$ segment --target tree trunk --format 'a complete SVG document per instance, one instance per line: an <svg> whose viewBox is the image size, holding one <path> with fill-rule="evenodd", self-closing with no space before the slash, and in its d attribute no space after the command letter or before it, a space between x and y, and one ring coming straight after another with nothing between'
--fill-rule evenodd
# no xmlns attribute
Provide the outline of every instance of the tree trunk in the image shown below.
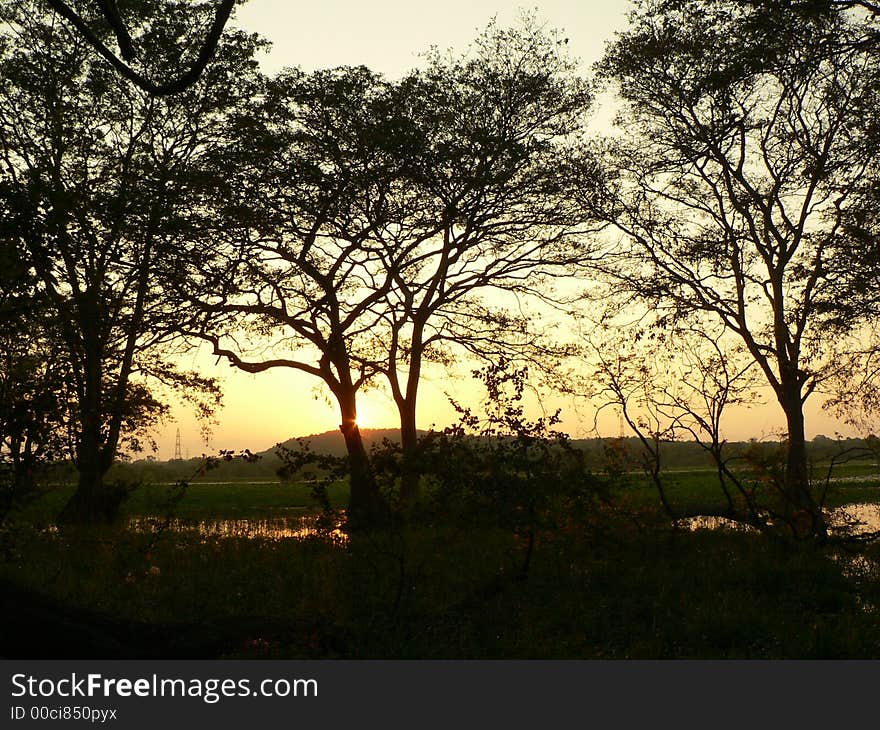
<svg viewBox="0 0 880 730"><path fill-rule="evenodd" d="M20 438L11 438L9 444L9 457L12 467L12 496L17 497L29 490L33 480L28 478L28 472L32 475L32 471Z"/></svg>
<svg viewBox="0 0 880 730"><path fill-rule="evenodd" d="M787 450L783 489L783 495L785 500L784 513L798 537L826 534L826 525L820 510L813 498L810 487L803 408L799 387L791 386L786 388L780 401L785 412L787 423Z"/></svg>
<svg viewBox="0 0 880 730"><path fill-rule="evenodd" d="M356 420L357 415L354 391L343 395L339 400L342 421L340 428L344 438L349 461L350 475L349 523L355 526L361 526L374 523L379 516L380 500L377 486Z"/></svg>
<svg viewBox="0 0 880 730"><path fill-rule="evenodd" d="M417 461L418 433L416 423L416 403L414 399L403 401L399 406L399 410L401 425L401 438L402 456L400 500L404 507L412 505L418 497L420 482L420 470Z"/></svg>
<svg viewBox="0 0 880 730"><path fill-rule="evenodd" d="M59 523L109 523L113 521L126 494L123 490L107 489L104 483L104 477L111 465L116 452L117 443L104 443L102 436L103 369L97 332L88 327L84 333L86 347L83 389L80 394L80 431L77 445L76 462L79 477L76 490L59 515Z"/></svg>
<svg viewBox="0 0 880 730"><path fill-rule="evenodd" d="M421 473L417 458L418 436L416 418L417 401L420 382L423 346L424 319L415 323L411 337L410 356L405 393L395 393L395 399L400 419L402 456L400 498L401 506L405 508L414 504L418 497Z"/></svg>
<svg viewBox="0 0 880 730"><path fill-rule="evenodd" d="M105 470L101 469L97 458L91 454L87 456L81 455L78 459L78 481L76 490L59 515L59 522L67 524L89 524L108 523L112 522L115 516L111 507L114 502L106 493L103 480Z"/></svg>
<svg viewBox="0 0 880 730"><path fill-rule="evenodd" d="M100 441L100 429L97 423L91 422L84 425L77 453L78 482L76 490L59 515L59 522L67 524L108 524L114 521L118 513L120 505L127 495L127 491L121 488L109 488L104 482L104 477L112 463L112 458L108 458L108 453L115 453L115 446L112 450Z"/></svg>

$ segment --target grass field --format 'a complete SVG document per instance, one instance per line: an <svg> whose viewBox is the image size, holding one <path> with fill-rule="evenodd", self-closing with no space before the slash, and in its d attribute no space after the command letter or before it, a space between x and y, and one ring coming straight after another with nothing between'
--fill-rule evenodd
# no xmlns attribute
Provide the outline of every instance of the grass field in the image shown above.
<svg viewBox="0 0 880 730"><path fill-rule="evenodd" d="M209 475L186 484L183 497L174 503L173 514L181 519L202 520L206 519L265 518L288 516L293 512L313 511L317 508L310 483L296 483L233 481L213 482ZM857 502L880 502L880 468L867 460L836 466L827 492L826 503L830 507ZM676 506L723 504L723 495L718 486L716 473L710 469L682 469L665 471L662 476L668 499ZM138 487L123 505L123 516L164 515L177 492L177 484L147 484ZM617 490L617 496L640 510L659 506L657 490L641 472L627 473ZM19 517L26 521L50 522L72 493L72 486L62 486L46 491L44 495L24 508ZM347 484L337 481L327 489L332 506L342 508L347 502ZM823 483L828 468L828 464L820 463L813 466L814 479Z"/></svg>
<svg viewBox="0 0 880 730"><path fill-rule="evenodd" d="M182 499L175 500L179 487L169 484L148 484L138 487L123 504L122 517L153 515L163 515L170 509L175 517L192 520L242 518L266 518L286 516L296 512L315 511L317 507L310 484L252 483L247 482L203 483L196 482L186 485ZM44 495L27 505L20 514L20 519L45 523L51 522L73 492L72 485L47 490ZM341 482L329 486L328 495L333 505L343 507L347 501L347 485Z"/></svg>

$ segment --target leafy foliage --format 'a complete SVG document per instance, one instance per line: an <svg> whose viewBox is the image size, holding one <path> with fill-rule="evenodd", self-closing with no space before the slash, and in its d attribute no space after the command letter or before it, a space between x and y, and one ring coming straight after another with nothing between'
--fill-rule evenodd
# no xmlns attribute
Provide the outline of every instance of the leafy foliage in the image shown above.
<svg viewBox="0 0 880 730"><path fill-rule="evenodd" d="M429 496L434 509L468 523L499 526L513 532L525 545L520 575L526 576L539 532L582 528L589 519L591 506L607 495L608 485L590 471L585 452L573 446L568 436L554 428L559 422L559 412L530 421L524 414L524 396L528 372L503 361L474 373L482 380L487 392L486 414L482 418L467 408L455 403L460 419L458 425L426 435L419 443L418 458L430 485Z"/></svg>

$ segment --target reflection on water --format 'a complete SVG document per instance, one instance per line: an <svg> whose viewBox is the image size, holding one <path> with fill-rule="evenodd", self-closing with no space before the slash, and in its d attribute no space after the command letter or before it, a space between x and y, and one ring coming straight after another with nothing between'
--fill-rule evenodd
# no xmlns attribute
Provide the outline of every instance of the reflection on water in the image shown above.
<svg viewBox="0 0 880 730"><path fill-rule="evenodd" d="M829 521L832 528L842 532L845 531L857 534L862 533L880 532L880 504L866 503L853 503L836 509L831 512Z"/></svg>
<svg viewBox="0 0 880 730"><path fill-rule="evenodd" d="M867 474L841 477L833 477L830 481L835 484L846 483L871 483L880 481L880 472Z"/></svg>
<svg viewBox="0 0 880 730"><path fill-rule="evenodd" d="M880 532L880 504L868 503L854 503L831 510L827 516L829 528L832 533L845 534L859 534ZM690 530L711 529L731 529L745 531L755 531L755 528L723 517L701 516L681 520L680 525Z"/></svg>
<svg viewBox="0 0 880 730"><path fill-rule="evenodd" d="M228 519L189 521L174 518L168 521L157 517L140 517L129 519L128 528L137 531L153 531L164 529L180 532L194 532L204 537L221 538L252 538L270 540L317 538L339 545L346 545L349 539L340 522L330 529L320 526L318 516L301 516L257 519ZM880 504L866 503L853 503L830 511L827 517L831 532L839 534L859 534L880 532ZM753 532L757 528L723 517L702 516L680 520L679 525L690 530L713 529L726 529Z"/></svg>
<svg viewBox="0 0 880 730"><path fill-rule="evenodd" d="M723 517L709 516L698 516L680 520L679 525L692 531L704 529L726 529L744 531L755 531L755 527Z"/></svg>
<svg viewBox="0 0 880 730"><path fill-rule="evenodd" d="M170 520L154 517L140 517L129 519L128 528L137 531L154 531L164 529L179 532L193 532L207 538L251 538L267 540L318 538L334 544L343 545L348 542L348 536L342 529L341 523L337 524L330 530L319 525L319 518L315 516L302 516L265 519L228 519L189 521L174 518Z"/></svg>

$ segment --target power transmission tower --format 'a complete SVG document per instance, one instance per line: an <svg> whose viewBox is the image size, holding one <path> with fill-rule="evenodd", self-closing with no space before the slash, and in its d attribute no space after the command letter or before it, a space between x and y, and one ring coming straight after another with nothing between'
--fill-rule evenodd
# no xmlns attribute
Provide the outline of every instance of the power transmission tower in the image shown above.
<svg viewBox="0 0 880 730"><path fill-rule="evenodd" d="M182 460L181 439L179 427L176 431L174 458L176 460Z"/></svg>

